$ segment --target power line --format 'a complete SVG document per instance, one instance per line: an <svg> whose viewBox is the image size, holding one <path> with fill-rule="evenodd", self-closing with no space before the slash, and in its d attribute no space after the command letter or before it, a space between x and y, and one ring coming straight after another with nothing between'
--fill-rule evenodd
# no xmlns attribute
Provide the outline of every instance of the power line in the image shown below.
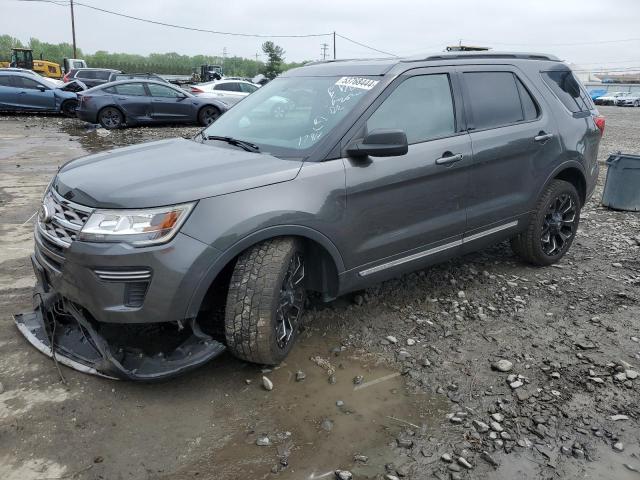
<svg viewBox="0 0 640 480"><path fill-rule="evenodd" d="M338 33L335 33L335 36L339 37L350 42L360 46L385 55L396 57L399 57L396 54L380 50L365 44L356 41L352 39L342 35Z"/></svg>
<svg viewBox="0 0 640 480"><path fill-rule="evenodd" d="M278 35L256 34L233 32L229 32L205 29L169 23L133 16L78 2L76 1L73 5L81 6L93 10L129 19L157 25L179 29L207 33L232 36L260 38L305 38L327 36L333 35L331 33L304 34L294 35ZM18 1L53 3L59 5L64 5L54 0L20 0Z"/></svg>

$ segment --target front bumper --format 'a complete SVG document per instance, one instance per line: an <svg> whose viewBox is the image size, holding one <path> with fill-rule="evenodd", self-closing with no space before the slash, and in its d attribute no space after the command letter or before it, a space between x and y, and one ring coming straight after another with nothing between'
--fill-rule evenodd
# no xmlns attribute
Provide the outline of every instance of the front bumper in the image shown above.
<svg viewBox="0 0 640 480"><path fill-rule="evenodd" d="M83 372L118 378L150 381L174 376L196 367L222 353L226 347L201 330L195 318L185 318L194 291L208 269L219 255L216 250L180 232L169 244L143 248L136 248L123 244L72 242L68 248L57 246L36 227L35 250L32 261L37 280L34 296L35 311L14 316L18 328L37 349L51 357L55 354L59 362Z"/></svg>

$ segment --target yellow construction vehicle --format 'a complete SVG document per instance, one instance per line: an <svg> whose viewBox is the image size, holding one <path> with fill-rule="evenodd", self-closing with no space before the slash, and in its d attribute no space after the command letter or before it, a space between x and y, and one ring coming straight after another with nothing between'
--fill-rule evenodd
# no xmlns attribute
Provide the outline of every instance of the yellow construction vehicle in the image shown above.
<svg viewBox="0 0 640 480"><path fill-rule="evenodd" d="M32 70L46 77L58 79L62 78L62 70L60 65L54 62L43 60L33 60L33 53L32 49L26 48L12 48L11 62L1 62L0 66L5 67L14 67Z"/></svg>

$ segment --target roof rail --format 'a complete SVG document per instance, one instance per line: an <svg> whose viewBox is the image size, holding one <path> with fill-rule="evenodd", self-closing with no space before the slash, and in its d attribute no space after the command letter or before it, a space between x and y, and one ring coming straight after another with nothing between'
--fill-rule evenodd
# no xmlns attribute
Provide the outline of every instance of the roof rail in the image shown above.
<svg viewBox="0 0 640 480"><path fill-rule="evenodd" d="M461 59L467 59L471 58L478 59L519 59L532 60L555 61L560 61L560 59L553 55L534 53L522 53L500 52L491 53L485 52L480 53L472 52L457 52L453 53L445 53L426 56L415 56L401 61L408 62L442 60Z"/></svg>

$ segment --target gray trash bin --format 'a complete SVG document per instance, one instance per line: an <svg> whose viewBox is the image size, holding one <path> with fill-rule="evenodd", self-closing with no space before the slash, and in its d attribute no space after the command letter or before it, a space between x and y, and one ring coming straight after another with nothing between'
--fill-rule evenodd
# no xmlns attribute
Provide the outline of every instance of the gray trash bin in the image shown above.
<svg viewBox="0 0 640 480"><path fill-rule="evenodd" d="M618 152L618 153L610 155L607 161L608 168L602 200L603 205L612 209L632 211L640 211L640 156Z"/></svg>

